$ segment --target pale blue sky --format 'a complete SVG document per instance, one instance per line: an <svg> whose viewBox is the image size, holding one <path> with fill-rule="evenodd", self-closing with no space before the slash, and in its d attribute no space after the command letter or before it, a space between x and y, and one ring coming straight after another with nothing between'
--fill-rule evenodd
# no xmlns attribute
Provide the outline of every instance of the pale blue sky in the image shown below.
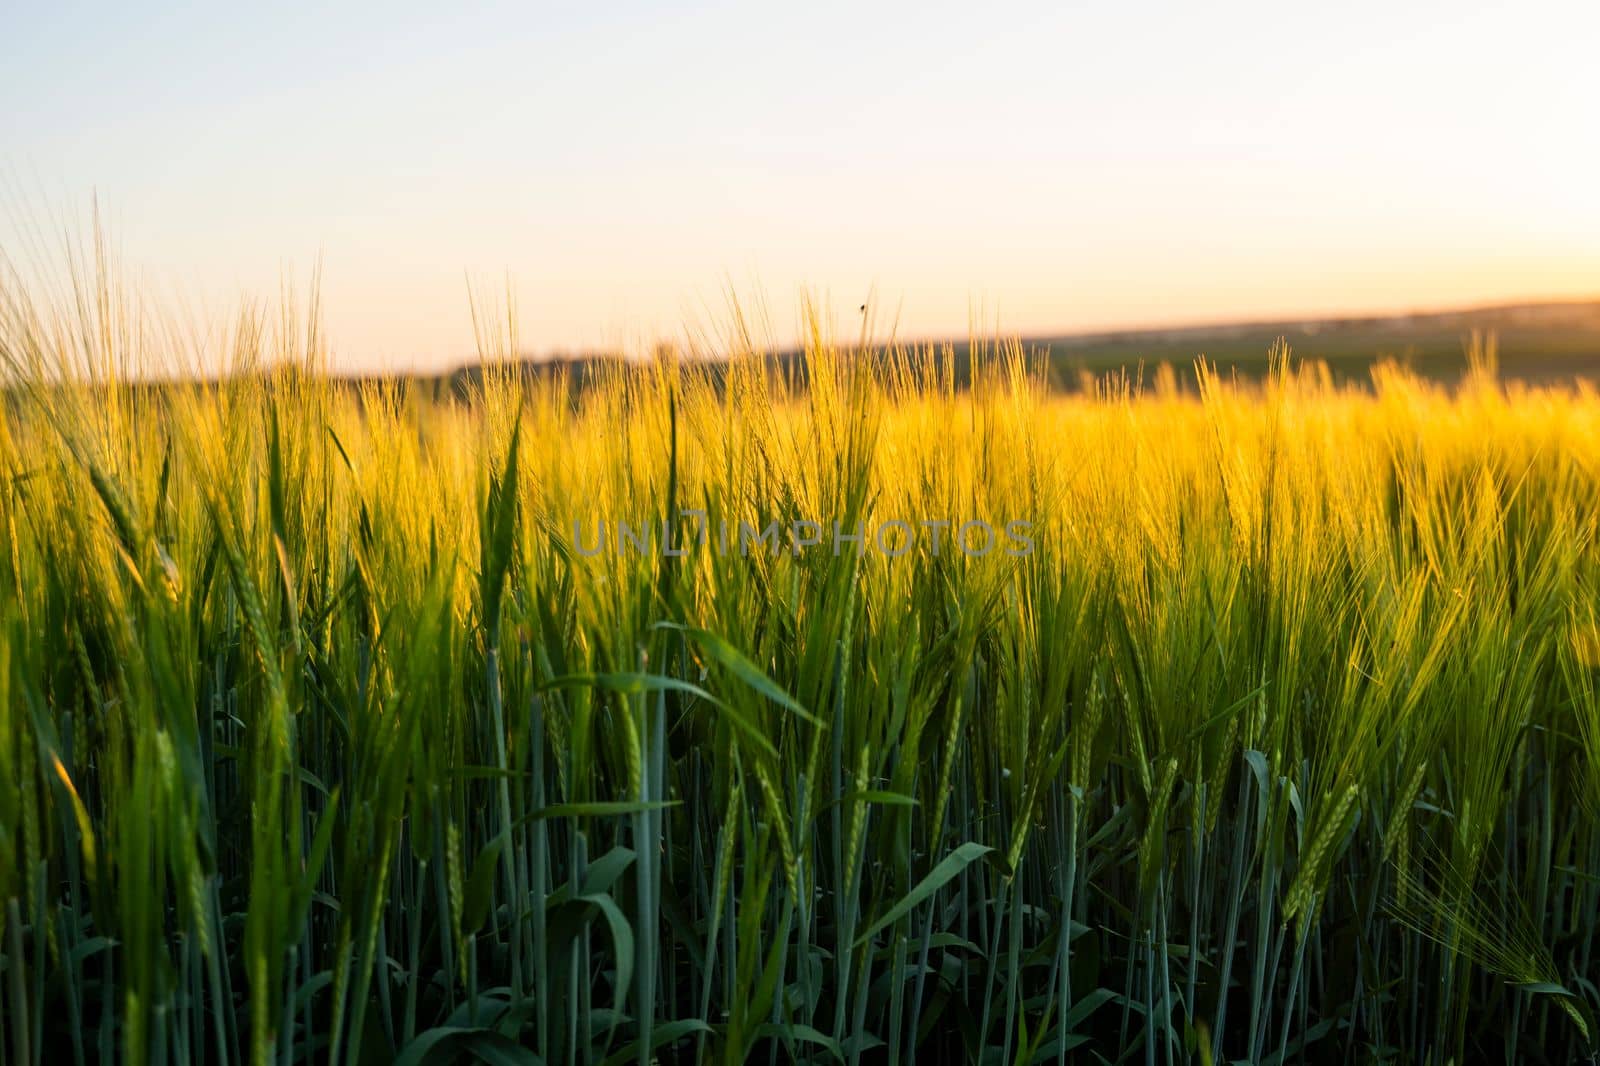
<svg viewBox="0 0 1600 1066"><path fill-rule="evenodd" d="M472 350L464 277L515 284L525 346L537 350L639 342L720 317L726 286L765 295L781 335L804 285L850 313L874 285L885 320L898 308L903 336L965 331L974 306L1009 330L1033 333L1129 324L1423 306L1544 295L1600 294L1600 17L1594 4L1074 4L324 5L25 4L0 0L0 189L13 222L80 210L96 193L127 268L145 285L220 312L244 293L273 293L286 272L304 281L320 252L328 330L346 366L450 363Z"/></svg>

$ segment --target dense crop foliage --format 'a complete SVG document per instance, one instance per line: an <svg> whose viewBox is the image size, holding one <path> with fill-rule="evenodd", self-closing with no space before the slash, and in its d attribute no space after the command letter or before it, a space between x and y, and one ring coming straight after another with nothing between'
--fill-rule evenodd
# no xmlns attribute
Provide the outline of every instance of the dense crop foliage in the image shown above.
<svg viewBox="0 0 1600 1066"><path fill-rule="evenodd" d="M7 1061L497 1062L706 1061L1569 1061L1595 1046L1600 914L1600 399L1591 390L1503 390L1485 365L1453 394L1384 367L1367 390L1341 389L1285 360L1262 387L1237 387L1202 372L1199 394L1110 383L1086 394L1054 395L1015 350L992 350L960 391L937 356L847 355L814 338L801 390L747 356L714 370L656 363L581 392L494 377L467 403L400 386L349 391L298 369L241 373L214 385L130 386L115 369L154 341L107 302L48 319L17 301L0 333L16 378L0 440L0 901L4 908L0 1035ZM966 521L1028 522L1033 552L963 553L950 540ZM223 343L240 359L317 347L248 319ZM779 539L720 551L719 530L776 523ZM891 520L914 527L904 553L883 551L872 533ZM616 523L655 530L648 551L616 545ZM822 543L795 549L795 522L818 522ZM832 551L832 522L868 538ZM938 552L922 522L953 521ZM661 551L662 522L685 552Z"/></svg>

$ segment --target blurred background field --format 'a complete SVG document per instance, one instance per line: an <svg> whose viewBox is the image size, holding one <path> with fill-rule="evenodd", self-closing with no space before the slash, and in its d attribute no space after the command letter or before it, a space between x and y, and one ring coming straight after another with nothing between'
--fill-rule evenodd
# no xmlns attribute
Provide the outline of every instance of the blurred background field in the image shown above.
<svg viewBox="0 0 1600 1066"><path fill-rule="evenodd" d="M1163 365L1169 367L1178 388L1195 388L1195 361L1202 357L1224 376L1258 382L1270 369L1271 353L1281 341L1297 359L1324 363L1333 382L1362 386L1370 383L1372 367L1382 360L1395 362L1422 378L1450 386L1467 374L1473 337L1493 338L1498 354L1498 373L1507 383L1550 384L1600 379L1600 301L1563 301L1482 307L1401 315L1233 323L1022 338L1018 343L1040 359L1054 387L1072 391L1106 375L1125 376L1136 383L1154 383ZM522 360L525 372L536 378L562 371L576 386L590 380L600 368L623 358L595 353L589 356ZM464 390L481 376L477 365L469 363L442 375L421 375L419 380L433 388ZM972 349L971 341L922 338L909 343L951 349L958 380L967 381ZM780 350L769 357L777 364L804 373L802 352Z"/></svg>

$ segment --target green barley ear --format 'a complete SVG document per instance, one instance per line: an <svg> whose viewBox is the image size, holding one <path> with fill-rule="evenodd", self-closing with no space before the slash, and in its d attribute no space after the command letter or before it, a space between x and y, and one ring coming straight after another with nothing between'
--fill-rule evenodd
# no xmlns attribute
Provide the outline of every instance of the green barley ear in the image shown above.
<svg viewBox="0 0 1600 1066"><path fill-rule="evenodd" d="M1421 791L1428 767L1427 760L1420 760L1400 791L1396 795L1388 826L1385 832L1382 856L1384 863L1389 860L1403 835L1408 831L1411 823L1411 809Z"/></svg>
<svg viewBox="0 0 1600 1066"><path fill-rule="evenodd" d="M1154 905L1154 889L1165 862L1165 836L1167 828L1167 813L1178 767L1177 758L1167 757L1148 797L1147 821L1138 852L1138 872L1141 895L1149 905Z"/></svg>
<svg viewBox="0 0 1600 1066"><path fill-rule="evenodd" d="M1329 810L1306 852L1302 855L1296 877L1287 895L1284 908L1285 920L1292 920L1304 909L1310 909L1314 900L1323 895L1334 856L1334 848L1350 831L1359 812L1357 802L1360 788L1352 783ZM1300 927L1302 931L1308 926L1303 922Z"/></svg>
<svg viewBox="0 0 1600 1066"><path fill-rule="evenodd" d="M89 813L79 793L57 755L51 753L50 758L56 775L68 796L78 829L86 875L93 892L98 881L98 863L94 829Z"/></svg>
<svg viewBox="0 0 1600 1066"><path fill-rule="evenodd" d="M1089 779L1094 746L1104 714L1105 695L1101 676L1097 671L1092 677L1085 700L1085 705L1072 731L1073 749L1071 757L1071 785L1086 791L1093 785Z"/></svg>
<svg viewBox="0 0 1600 1066"><path fill-rule="evenodd" d="M731 775L726 817L723 823L716 867L717 875L711 898L712 927L714 931L722 916L724 903L727 899L733 875L733 856L741 823L740 812L743 806L743 779L736 766L735 773Z"/></svg>
<svg viewBox="0 0 1600 1066"><path fill-rule="evenodd" d="M519 417L515 423L505 463L500 473L491 473L482 518L480 572L480 601L484 613L483 622L489 645L494 646L499 643L500 608L505 587L505 578L513 555L518 513L518 476L522 421Z"/></svg>
<svg viewBox="0 0 1600 1066"><path fill-rule="evenodd" d="M459 971L458 976L464 985L468 979L467 967L468 963L463 926L465 899L461 837L456 821L452 818L445 821L445 866L450 925Z"/></svg>
<svg viewBox="0 0 1600 1066"><path fill-rule="evenodd" d="M772 774L760 754L756 753L750 763L766 806L771 825L778 842L786 887L792 896L798 893L798 859L789 825L789 814L781 798Z"/></svg>
<svg viewBox="0 0 1600 1066"><path fill-rule="evenodd" d="M869 809L869 805L863 797L850 804L849 819L845 833L843 853L851 863L859 851ZM858 750L853 772L851 787L858 795L866 792L868 768L871 751L869 745L863 744Z"/></svg>
<svg viewBox="0 0 1600 1066"><path fill-rule="evenodd" d="M123 551L130 560L137 561L140 553L142 540L141 527L132 505L118 483L97 463L82 455L79 460L84 462L95 491L106 511Z"/></svg>
<svg viewBox="0 0 1600 1066"><path fill-rule="evenodd" d="M1209 834L1216 827L1225 794L1223 783L1226 779L1225 769L1237 759L1236 745L1240 731L1240 712L1228 716L1222 741L1218 748L1218 753L1213 772L1211 785L1205 798L1204 827Z"/></svg>

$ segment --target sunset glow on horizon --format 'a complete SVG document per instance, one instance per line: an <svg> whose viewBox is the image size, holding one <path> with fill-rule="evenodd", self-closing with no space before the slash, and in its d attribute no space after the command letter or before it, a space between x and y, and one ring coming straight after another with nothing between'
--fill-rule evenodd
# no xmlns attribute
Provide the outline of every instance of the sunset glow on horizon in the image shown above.
<svg viewBox="0 0 1600 1066"><path fill-rule="evenodd" d="M468 283L517 295L521 346L533 353L634 347L725 321L728 294L768 307L776 341L793 338L800 292L816 293L851 334L870 295L875 329L905 337L964 335L971 324L1032 336L1111 328L1423 309L1525 299L1600 297L1600 138L1596 8L1575 2L1495 7L1361 3L1311 13L1257 2L1218 6L858 5L473 5L467 12L407 4L214 10L161 3L153 12L100 4L18 7L0 18L0 251L96 200L131 279L216 314L320 268L325 326L343 368L440 368L472 357Z"/></svg>

